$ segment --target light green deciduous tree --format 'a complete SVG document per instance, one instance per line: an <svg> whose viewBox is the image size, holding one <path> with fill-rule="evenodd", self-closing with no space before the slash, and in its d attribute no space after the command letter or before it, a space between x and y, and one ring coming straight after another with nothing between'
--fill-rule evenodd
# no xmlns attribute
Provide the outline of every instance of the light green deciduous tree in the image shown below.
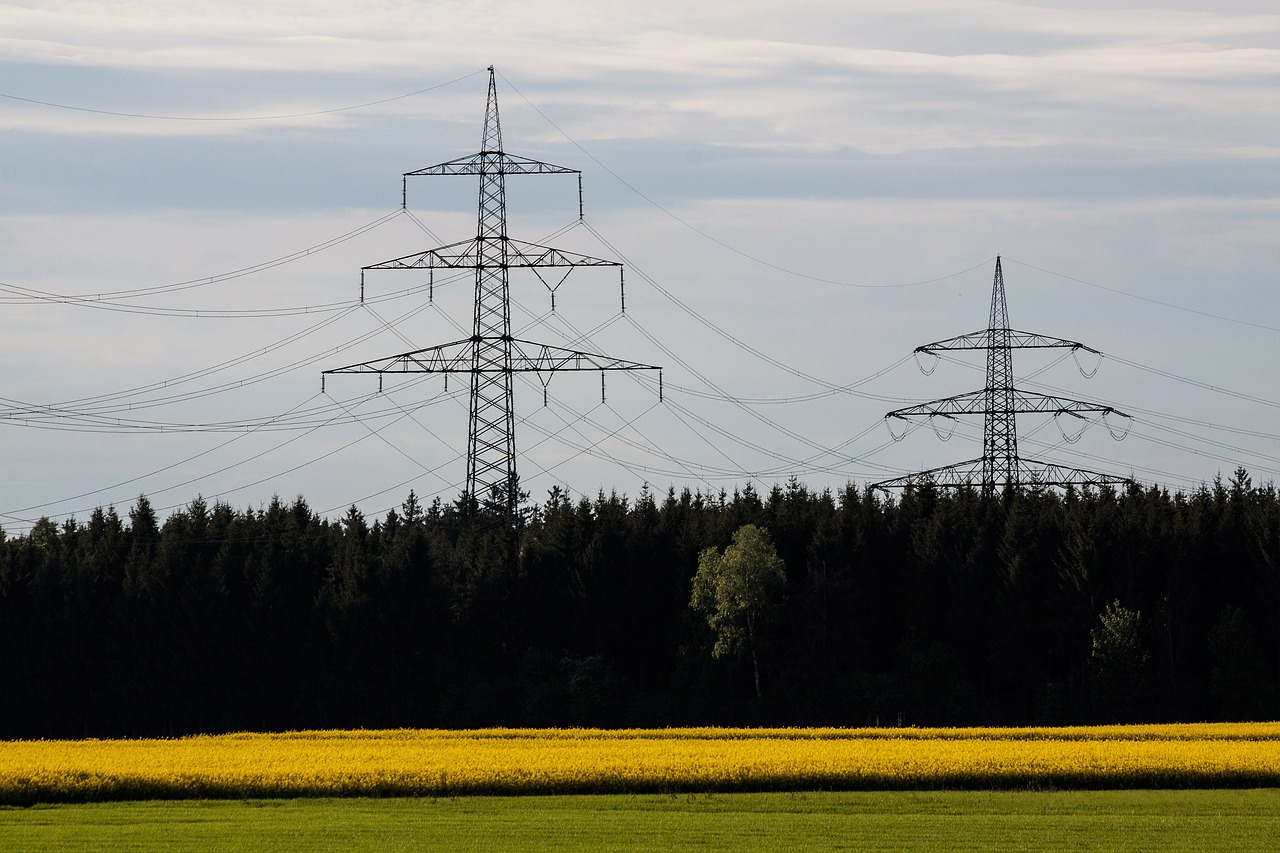
<svg viewBox="0 0 1280 853"><path fill-rule="evenodd" d="M738 529L722 555L713 547L700 552L697 572L693 584L691 607L705 616L716 637L712 655L717 658L746 651L751 657L757 698L762 697L758 655L760 632L775 616L786 581L785 567L766 530L750 523Z"/></svg>

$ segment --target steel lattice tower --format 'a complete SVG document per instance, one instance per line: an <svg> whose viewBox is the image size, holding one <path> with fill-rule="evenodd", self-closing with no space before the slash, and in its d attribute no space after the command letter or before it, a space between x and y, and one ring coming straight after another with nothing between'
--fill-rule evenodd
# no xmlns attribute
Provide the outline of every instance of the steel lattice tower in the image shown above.
<svg viewBox="0 0 1280 853"><path fill-rule="evenodd" d="M479 177L477 231L474 239L363 267L362 271L376 269L472 269L476 272L472 335L469 339L325 371L323 373L467 373L470 377L470 393L466 491L467 504L487 499L513 515L518 501L512 377L517 373L538 373L545 389L549 379L541 376L559 371L661 370L653 366L512 338L509 294L511 269L592 266L621 268L621 264L510 238L507 234L505 180L508 175L547 174L577 174L581 171L507 154L503 148L494 70L491 65L481 150L476 154L406 173L402 176L474 175Z"/></svg>
<svg viewBox="0 0 1280 853"><path fill-rule="evenodd" d="M1050 396L1015 388L1013 377L1012 353L1014 349L1065 348L1101 355L1098 351L1073 341L1010 329L1001 261L997 256L988 329L916 347L915 353L933 354L955 350L987 350L985 389L889 412L884 418L941 417L950 418L959 415L982 415L984 420L984 445L982 458L928 470L874 484L877 489L901 488L928 482L942 486L980 485L984 492L1025 485L1059 486L1080 485L1125 485L1133 481L1124 478L1022 458L1018 452L1016 422L1018 413L1044 413L1082 417L1088 413L1129 417L1111 406Z"/></svg>
<svg viewBox="0 0 1280 853"><path fill-rule="evenodd" d="M1000 482L1004 483L1017 482L1017 458L1016 411L1013 389L1012 353L1007 305L1000 258L997 257L986 342L987 352L984 427L984 442L982 480L984 487Z"/></svg>

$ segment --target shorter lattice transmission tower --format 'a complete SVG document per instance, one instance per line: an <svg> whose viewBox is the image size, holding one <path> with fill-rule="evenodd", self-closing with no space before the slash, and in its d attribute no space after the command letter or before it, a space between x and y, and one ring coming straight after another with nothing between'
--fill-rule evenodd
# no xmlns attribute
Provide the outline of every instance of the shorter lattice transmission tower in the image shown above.
<svg viewBox="0 0 1280 853"><path fill-rule="evenodd" d="M984 445L982 457L873 484L875 488L888 489L931 483L942 487L979 486L985 492L1021 486L1127 485L1130 479L1023 458L1018 451L1016 421L1020 413L1046 413L1058 417L1064 415L1082 418L1089 414L1129 417L1111 406L1030 392L1014 387L1012 353L1016 349L1066 348L1077 354L1080 349L1101 357L1101 353L1078 342L1010 329L1000 257L996 261L988 329L916 347L915 353L933 355L956 350L986 350L986 384L985 389L888 412L885 419L944 418L981 415L984 422Z"/></svg>
<svg viewBox="0 0 1280 853"><path fill-rule="evenodd" d="M428 373L470 375L470 391L467 468L464 500L467 506L483 501L502 507L513 516L519 502L513 404L513 376L518 373L536 373L545 390L552 374L562 371L600 371L603 398L605 371L661 370L657 367L512 337L509 287L512 268L566 268L565 277L576 267L614 267L621 273L622 264L510 238L507 234L505 180L508 175L579 174L579 218L582 214L580 171L508 154L503 149L494 72L491 65L481 149L478 153L407 173L402 177L459 175L479 177L477 237L362 268L362 302L364 270L386 269L465 270L474 270L475 287L472 335L466 339L325 371L324 374L355 373ZM402 204L407 204L407 196L402 188Z"/></svg>

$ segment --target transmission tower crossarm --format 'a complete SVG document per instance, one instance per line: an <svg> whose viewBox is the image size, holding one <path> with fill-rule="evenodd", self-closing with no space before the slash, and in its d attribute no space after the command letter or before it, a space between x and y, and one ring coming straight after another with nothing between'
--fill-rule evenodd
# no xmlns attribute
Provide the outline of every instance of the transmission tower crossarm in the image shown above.
<svg viewBox="0 0 1280 853"><path fill-rule="evenodd" d="M1031 392L1014 388L1013 393L1016 403L1016 413L1025 413L1082 414L1086 413L1107 414L1116 414L1126 418L1130 416L1107 404L1076 400Z"/></svg>
<svg viewBox="0 0 1280 853"><path fill-rule="evenodd" d="M977 415L991 415L990 396L986 390L966 393L888 412L885 416L901 418L931 416ZM1089 413L1128 415L1106 404L1074 400L1036 393L1013 388L1011 392L1014 405L1012 413L1035 413L1078 414Z"/></svg>
<svg viewBox="0 0 1280 853"><path fill-rule="evenodd" d="M885 414L886 419L891 417L902 418L942 415L946 416L959 415L984 414L986 407L985 391L975 391L891 411Z"/></svg>
<svg viewBox="0 0 1280 853"><path fill-rule="evenodd" d="M1014 330L1000 330L1001 334L1007 336L1009 348L1068 348L1082 350L1097 355L1102 355L1099 351L1078 342L1039 334ZM983 330L916 347L914 352L932 354L937 352L953 350L983 350L991 348L991 330Z"/></svg>
<svg viewBox="0 0 1280 853"><path fill-rule="evenodd" d="M473 360L475 348L496 342L486 339L468 339L323 371L327 374L356 373L535 373L561 371L661 370L660 367L552 345L516 339L507 339L510 346L510 362L492 365L476 364Z"/></svg>
<svg viewBox="0 0 1280 853"><path fill-rule="evenodd" d="M403 173L403 177L416 176L477 175L501 173L506 174L582 174L579 170L499 152L480 152L471 155L409 172Z"/></svg>
<svg viewBox="0 0 1280 853"><path fill-rule="evenodd" d="M471 239L377 263L361 268L365 270L390 269L477 269L488 265L490 260L486 252L491 252L492 248L483 244L479 239ZM503 256L507 268L536 268L593 266L622 267L621 263L509 238L500 238L505 250Z"/></svg>
<svg viewBox="0 0 1280 853"><path fill-rule="evenodd" d="M1019 480L1027 485L1063 487L1084 485L1093 486L1125 486L1134 485L1135 481L1130 478L1123 477L1034 460L1018 459Z"/></svg>
<svg viewBox="0 0 1280 853"><path fill-rule="evenodd" d="M512 372L542 372L566 370L573 371L661 370L661 367L580 351L572 350L551 345L513 339L511 351L512 357Z"/></svg>
<svg viewBox="0 0 1280 853"><path fill-rule="evenodd" d="M1019 484L1030 486L1064 487L1075 486L1127 486L1135 483L1132 479L1035 460L1019 458L1015 460ZM951 488L981 485L984 459L979 458L910 474L873 484L872 488L886 491L930 484L939 487Z"/></svg>
<svg viewBox="0 0 1280 853"><path fill-rule="evenodd" d="M975 478L980 480L983 467L983 458L976 459L922 471L875 483L871 487L885 491L892 489L929 484L942 487L952 487L973 486Z"/></svg>
<svg viewBox="0 0 1280 853"><path fill-rule="evenodd" d="M439 247L362 267L362 270L393 269L436 269L475 268L479 262L477 247L479 242L473 238Z"/></svg>
<svg viewBox="0 0 1280 853"><path fill-rule="evenodd" d="M621 267L622 263L566 251L553 247L507 238L508 254L508 265L514 267L534 267L538 268L553 267L602 266Z"/></svg>
<svg viewBox="0 0 1280 853"><path fill-rule="evenodd" d="M463 373L472 371L473 340L462 340L441 345L323 371L324 374L363 373Z"/></svg>

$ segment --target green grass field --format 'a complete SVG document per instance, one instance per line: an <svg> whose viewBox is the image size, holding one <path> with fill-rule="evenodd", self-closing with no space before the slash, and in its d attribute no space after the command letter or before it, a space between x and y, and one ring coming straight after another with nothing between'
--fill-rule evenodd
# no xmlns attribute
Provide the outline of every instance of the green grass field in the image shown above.
<svg viewBox="0 0 1280 853"><path fill-rule="evenodd" d="M545 850L628 851L639 849L722 851L764 850L1039 851L1221 851L1280 851L1280 789L1203 791L917 792L519 797L413 799L306 799L255 801L151 801L0 809L0 849L17 851L472 850Z"/></svg>

